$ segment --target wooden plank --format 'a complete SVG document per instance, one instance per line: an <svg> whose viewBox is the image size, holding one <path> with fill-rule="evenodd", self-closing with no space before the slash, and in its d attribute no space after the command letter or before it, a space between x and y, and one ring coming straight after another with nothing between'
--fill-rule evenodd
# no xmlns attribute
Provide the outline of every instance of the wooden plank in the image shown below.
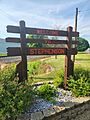
<svg viewBox="0 0 90 120"><path fill-rule="evenodd" d="M26 34L33 34L44 35L57 36L67 36L67 31L58 30L46 29L36 28L32 28L26 27ZM7 32L16 33L20 33L20 28L18 26L14 26L8 25L7 28Z"/></svg>
<svg viewBox="0 0 90 120"><path fill-rule="evenodd" d="M48 29L34 28L27 28L26 31L27 34L34 34L43 35L56 36L67 36L67 31L57 30Z"/></svg>
<svg viewBox="0 0 90 120"><path fill-rule="evenodd" d="M67 31L59 30L46 29L36 28L25 27L26 31L26 34L34 34L43 35L56 36L68 36L68 32ZM14 33L20 33L20 28L18 26L14 26L8 25L7 28L7 32ZM78 37L79 36L79 32L72 32L72 37Z"/></svg>
<svg viewBox="0 0 90 120"><path fill-rule="evenodd" d="M79 32L74 32L74 31L71 33L72 37L79 37Z"/></svg>
<svg viewBox="0 0 90 120"><path fill-rule="evenodd" d="M8 47L7 50L7 56L21 56L21 49L18 47Z"/></svg>
<svg viewBox="0 0 90 120"><path fill-rule="evenodd" d="M34 34L43 35L56 36L68 36L68 32L67 31L59 30L46 29L36 28L31 28L27 27L26 29L26 33L29 34ZM72 32L72 37L78 37L79 36L79 32Z"/></svg>
<svg viewBox="0 0 90 120"><path fill-rule="evenodd" d="M7 32L12 33L20 33L20 27L16 26L8 25L7 28Z"/></svg>
<svg viewBox="0 0 90 120"><path fill-rule="evenodd" d="M66 48L27 48L27 55L65 55L66 53ZM10 56L21 56L21 51L19 47L8 47L7 50L7 55Z"/></svg>
<svg viewBox="0 0 90 120"><path fill-rule="evenodd" d="M19 43L20 43L20 38L9 37L5 39L7 43L8 42Z"/></svg>
<svg viewBox="0 0 90 120"><path fill-rule="evenodd" d="M66 48L28 48L28 53L26 54L31 55L65 55L66 53Z"/></svg>
<svg viewBox="0 0 90 120"><path fill-rule="evenodd" d="M28 43L37 43L50 44L67 44L67 41L65 40L57 40L43 39L30 39L26 38L25 42ZM6 42L20 43L20 38L16 38L8 37L7 39L6 37Z"/></svg>
<svg viewBox="0 0 90 120"><path fill-rule="evenodd" d="M76 55L77 53L77 49L75 48L71 48L69 51L67 48L67 55Z"/></svg>
<svg viewBox="0 0 90 120"><path fill-rule="evenodd" d="M78 44L80 42L78 41L72 41L72 44Z"/></svg>
<svg viewBox="0 0 90 120"><path fill-rule="evenodd" d="M57 40L43 39L29 39L27 37L25 42L28 43L37 43L50 44L67 44L67 40ZM20 43L20 38L18 38L8 37L7 39L6 37L6 42ZM72 41L72 44L78 44L78 41Z"/></svg>
<svg viewBox="0 0 90 120"><path fill-rule="evenodd" d="M76 54L77 54L77 50L74 48L71 49L71 53L69 50L68 52L66 48L27 48L27 55L62 55L73 54L71 55ZM8 47L7 50L7 55L10 56L21 56L21 49L18 47Z"/></svg>

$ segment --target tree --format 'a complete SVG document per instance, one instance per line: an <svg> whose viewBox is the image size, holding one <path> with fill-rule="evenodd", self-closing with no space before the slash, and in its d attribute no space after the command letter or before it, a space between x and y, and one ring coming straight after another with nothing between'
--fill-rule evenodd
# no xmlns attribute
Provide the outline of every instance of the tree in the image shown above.
<svg viewBox="0 0 90 120"><path fill-rule="evenodd" d="M44 35L38 35L32 34L31 36L31 34L27 36L27 38L32 39L43 39L47 37ZM30 47L40 48L44 46L42 43L28 43L27 45Z"/></svg>
<svg viewBox="0 0 90 120"><path fill-rule="evenodd" d="M88 49L89 48L89 44L87 40L83 38L79 37L77 39L79 42L77 46L77 50L81 52L82 52Z"/></svg>

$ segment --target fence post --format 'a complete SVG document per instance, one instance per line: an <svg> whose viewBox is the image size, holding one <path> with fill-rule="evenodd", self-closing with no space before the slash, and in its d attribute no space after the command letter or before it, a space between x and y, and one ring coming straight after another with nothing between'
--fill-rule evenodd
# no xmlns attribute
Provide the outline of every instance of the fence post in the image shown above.
<svg viewBox="0 0 90 120"><path fill-rule="evenodd" d="M26 46L27 48L26 43L26 36L25 23L24 21L20 21L20 35L21 49L21 60L22 58L21 64L22 78L21 82L22 81L23 81L27 80L28 76L27 75L27 51Z"/></svg>
<svg viewBox="0 0 90 120"><path fill-rule="evenodd" d="M73 75L74 64L72 60L71 59L71 55L72 41L72 29L73 29L70 25L67 29L68 34L67 39L68 43L67 46L67 55L65 57L65 67L64 80L64 88L67 89L67 80L69 79L70 75Z"/></svg>

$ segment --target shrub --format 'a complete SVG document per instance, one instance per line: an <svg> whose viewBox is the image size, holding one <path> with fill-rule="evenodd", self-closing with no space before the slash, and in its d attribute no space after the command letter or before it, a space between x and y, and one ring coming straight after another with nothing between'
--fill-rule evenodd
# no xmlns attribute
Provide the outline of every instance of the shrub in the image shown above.
<svg viewBox="0 0 90 120"><path fill-rule="evenodd" d="M79 37L77 38L78 40L77 50L81 52L87 50L89 48L89 44L87 40L83 38Z"/></svg>
<svg viewBox="0 0 90 120"><path fill-rule="evenodd" d="M86 96L90 95L90 71L88 70L86 70L82 68L76 68L75 71L75 73L73 77L70 77L70 80L68 80L68 83L69 91L70 89L73 93L73 95L78 96L76 97L81 96Z"/></svg>
<svg viewBox="0 0 90 120"><path fill-rule="evenodd" d="M50 71L52 71L52 67L45 62L43 61L44 62L37 61L33 61L35 62L30 62L28 63L28 67L29 73L28 71L29 75L35 75L42 74L47 72L47 70Z"/></svg>
<svg viewBox="0 0 90 120"><path fill-rule="evenodd" d="M1 81L8 80L6 81L13 80L15 77L15 64L10 65L12 64L8 65L4 68L4 69L0 71L0 81Z"/></svg>
<svg viewBox="0 0 90 120"><path fill-rule="evenodd" d="M5 71L0 71L0 120L14 120L15 118L26 110L27 110L30 105L30 104L33 100L31 99L35 98L32 96L34 95L33 88L27 83L23 83L23 82L18 84L18 80L12 78L15 76L13 76L14 74L14 68L10 67L7 68L3 70Z"/></svg>
<svg viewBox="0 0 90 120"><path fill-rule="evenodd" d="M31 75L35 75L38 74L38 70L40 63L41 65L40 61L36 61L28 63L28 68L29 72L27 72Z"/></svg>
<svg viewBox="0 0 90 120"><path fill-rule="evenodd" d="M59 70L59 72L58 70L56 74L53 82L56 87L62 87L63 86L64 78L64 71L63 70Z"/></svg>
<svg viewBox="0 0 90 120"><path fill-rule="evenodd" d="M53 96L56 96L55 92L56 94L56 88L55 87L48 84L45 84L43 85L38 88L37 89L37 93L40 97L44 99L49 100L51 101Z"/></svg>

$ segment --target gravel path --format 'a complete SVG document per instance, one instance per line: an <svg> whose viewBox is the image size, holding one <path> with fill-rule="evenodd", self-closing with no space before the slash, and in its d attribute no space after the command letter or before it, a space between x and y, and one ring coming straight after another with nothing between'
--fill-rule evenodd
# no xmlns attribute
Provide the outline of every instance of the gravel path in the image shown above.
<svg viewBox="0 0 90 120"><path fill-rule="evenodd" d="M53 106L54 105L59 106L63 106L61 105L65 102L72 101L73 98L72 95L71 91L66 91L60 88L59 88L57 93L58 95L58 97L54 98L56 102L54 104L48 101L43 100L45 99L40 99L40 98L36 100L34 104L32 104L26 113L31 113L41 111L44 109L47 109Z"/></svg>

